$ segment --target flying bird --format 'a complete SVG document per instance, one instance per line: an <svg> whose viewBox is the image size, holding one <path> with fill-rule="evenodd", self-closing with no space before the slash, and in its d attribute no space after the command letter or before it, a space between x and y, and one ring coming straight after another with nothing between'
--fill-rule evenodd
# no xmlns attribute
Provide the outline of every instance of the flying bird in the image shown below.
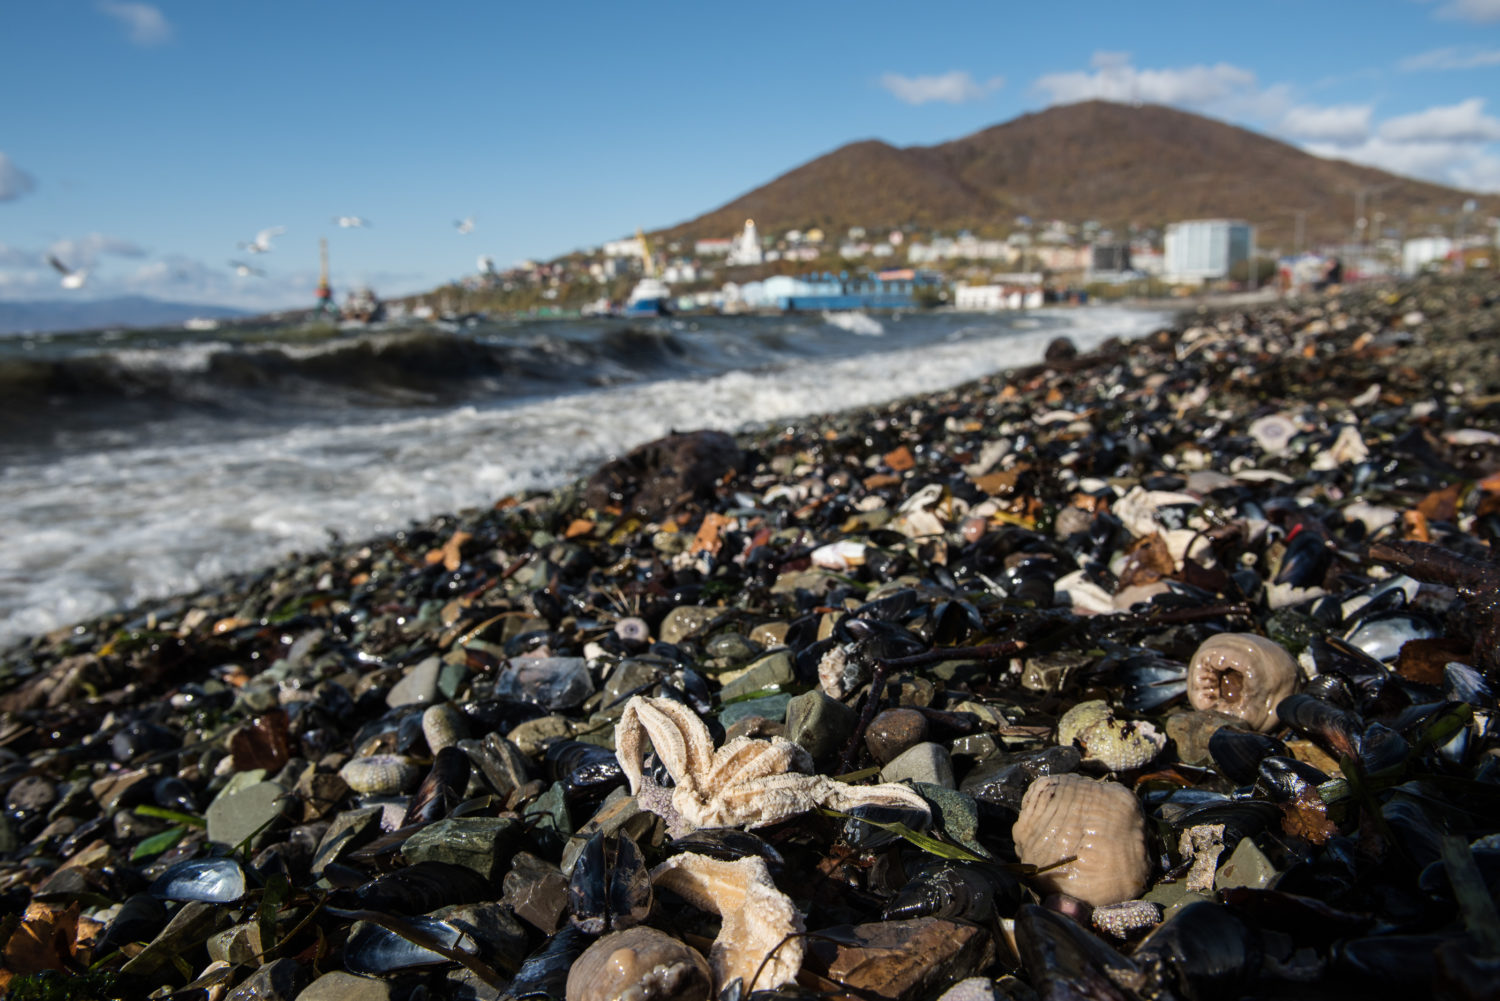
<svg viewBox="0 0 1500 1001"><path fill-rule="evenodd" d="M239 276L244 277L254 276L259 277L264 277L265 272L244 262L230 260L229 264L236 272Z"/></svg>
<svg viewBox="0 0 1500 1001"><path fill-rule="evenodd" d="M369 221L359 216L334 216L333 221L342 228L364 228L371 225Z"/></svg>
<svg viewBox="0 0 1500 1001"><path fill-rule="evenodd" d="M282 234L287 230L283 225L260 230L253 241L247 243L243 242L237 245L253 254L266 253L272 250L271 239Z"/></svg>
<svg viewBox="0 0 1500 1001"><path fill-rule="evenodd" d="M47 254L47 261L61 276L61 287L69 289L77 289L83 287L87 279L88 269L72 269L65 265L54 255Z"/></svg>
<svg viewBox="0 0 1500 1001"><path fill-rule="evenodd" d="M460 234L467 234L473 231L475 224L475 217L471 216L462 220L455 221L454 225Z"/></svg>

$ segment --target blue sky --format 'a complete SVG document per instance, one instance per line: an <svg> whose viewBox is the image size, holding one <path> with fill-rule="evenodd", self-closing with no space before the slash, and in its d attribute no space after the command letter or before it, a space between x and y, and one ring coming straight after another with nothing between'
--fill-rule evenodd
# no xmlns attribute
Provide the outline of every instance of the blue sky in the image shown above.
<svg viewBox="0 0 1500 1001"><path fill-rule="evenodd" d="M388 295L422 290L474 270L480 253L505 266L525 257L543 258L698 215L846 142L872 137L902 145L942 142L1053 104L1095 97L1165 103L1228 120L1327 154L1482 191L1500 191L1500 0L1350 0L1346 2L1170 3L605 3L430 2L421 6L368 0L232 3L215 0L51 0L8 5L0 38L0 86L8 96L0 116L0 300L135 294L263 308L308 303L317 275L317 238L329 237L337 291L361 281ZM63 290L46 254L89 272L83 289ZM237 246L268 227L286 228L255 256ZM334 216L367 218L366 228L339 228ZM265 274L237 275L228 262L244 261ZM461 234L453 223L472 216L473 232Z"/></svg>

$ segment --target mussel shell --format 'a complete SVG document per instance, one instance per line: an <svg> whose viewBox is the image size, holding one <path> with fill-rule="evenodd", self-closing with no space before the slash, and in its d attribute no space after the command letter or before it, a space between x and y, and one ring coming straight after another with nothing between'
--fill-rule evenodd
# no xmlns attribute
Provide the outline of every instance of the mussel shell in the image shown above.
<svg viewBox="0 0 1500 1001"><path fill-rule="evenodd" d="M567 976L573 964L592 942L594 937L569 924L565 924L540 948L525 960L510 985L507 996L518 1001L539 1001L544 998L553 1001L564 997Z"/></svg>
<svg viewBox="0 0 1500 1001"><path fill-rule="evenodd" d="M173 775L167 775L156 780L152 787L152 796L157 806L189 813L197 813L199 809L196 797L191 787L180 777Z"/></svg>
<svg viewBox="0 0 1500 1001"><path fill-rule="evenodd" d="M366 882L352 891L352 895L364 909L407 915L421 915L447 905L470 903L489 899L493 894L488 882L469 867L438 861L428 860L409 865Z"/></svg>
<svg viewBox="0 0 1500 1001"><path fill-rule="evenodd" d="M1155 961L1175 979L1180 996L1205 1000L1243 996L1248 984L1259 976L1265 950L1259 934L1222 905L1208 901L1197 901L1177 910L1143 940L1131 956L1138 963Z"/></svg>
<svg viewBox="0 0 1500 1001"><path fill-rule="evenodd" d="M241 899L247 891L245 871L232 859L220 857L188 860L174 864L153 881L149 889L151 894L162 900L228 903Z"/></svg>
<svg viewBox="0 0 1500 1001"><path fill-rule="evenodd" d="M545 762L549 777L564 784L565 794L570 799L599 796L625 781L624 774L613 750L594 744L573 740L559 740L548 746L545 756Z"/></svg>
<svg viewBox="0 0 1500 1001"><path fill-rule="evenodd" d="M1275 584L1288 584L1303 588L1316 586L1322 583L1332 560L1332 549L1327 538L1317 531L1304 529L1296 531L1286 546L1280 567L1274 580Z"/></svg>
<svg viewBox="0 0 1500 1001"><path fill-rule="evenodd" d="M1429 617L1414 610L1405 609L1383 613L1365 618L1345 636L1348 642L1376 660L1389 661L1396 657L1405 643L1414 639L1429 639L1443 636L1442 628Z"/></svg>
<svg viewBox="0 0 1500 1001"><path fill-rule="evenodd" d="M1374 698L1391 679L1391 671L1386 665L1347 641L1336 636L1316 636L1309 643L1309 648L1320 677L1327 675L1342 677L1358 691L1360 700ZM1347 709L1353 705L1340 702Z"/></svg>
<svg viewBox="0 0 1500 1001"><path fill-rule="evenodd" d="M1006 761L984 762L974 768L960 785L960 790L979 801L1018 811L1026 790L1035 779L1047 775L1062 774L1077 771L1082 761L1082 752L1076 747L1055 746L1018 755Z"/></svg>
<svg viewBox="0 0 1500 1001"><path fill-rule="evenodd" d="M110 921L94 947L93 955L96 959L103 958L123 946L137 942L148 942L154 939L168 921L168 912L165 904L150 892L141 892L129 897Z"/></svg>
<svg viewBox="0 0 1500 1001"><path fill-rule="evenodd" d="M1437 969L1437 950L1452 937L1433 934L1388 934L1353 939L1335 945L1331 953L1334 974L1352 978L1385 991L1415 991L1419 995L1431 988Z"/></svg>
<svg viewBox="0 0 1500 1001"><path fill-rule="evenodd" d="M343 951L345 968L350 972L361 975L377 975L410 968L450 962L444 956L381 926L367 921L355 921ZM419 916L401 919L448 948L474 953L477 948L472 938L448 922Z"/></svg>
<svg viewBox="0 0 1500 1001"><path fill-rule="evenodd" d="M1276 706L1276 714L1279 720L1298 734L1312 741L1336 757L1346 756L1358 758L1363 738L1364 723L1356 714L1299 692L1284 699Z"/></svg>
<svg viewBox="0 0 1500 1001"><path fill-rule="evenodd" d="M430 823L445 817L463 798L471 771L470 760L465 751L456 746L448 746L438 751L433 760L432 766L413 796L401 826Z"/></svg>
<svg viewBox="0 0 1500 1001"><path fill-rule="evenodd" d="M1276 805L1262 800L1238 799L1219 802L1210 802L1187 810L1173 819L1171 825L1175 833L1200 825L1224 825L1222 840L1226 858L1242 838L1256 836L1273 824L1279 824L1283 811Z"/></svg>
<svg viewBox="0 0 1500 1001"><path fill-rule="evenodd" d="M1367 773L1377 774L1397 769L1407 761L1413 749L1406 739L1395 730L1379 722L1372 722L1366 728L1361 739L1360 764Z"/></svg>
<svg viewBox="0 0 1500 1001"><path fill-rule="evenodd" d="M733 862L748 857L760 857L765 863L774 880L785 871L786 861L773 845L753 833L732 828L700 828L680 837L667 842L664 850L667 856L685 853L702 854L722 861Z"/></svg>
<svg viewBox="0 0 1500 1001"><path fill-rule="evenodd" d="M1014 925L1016 945L1020 960L1031 982L1047 986L1046 998L1086 998L1092 1001L1128 1001L1135 996L1118 985L1117 980L1137 977L1137 966L1070 918L1055 911L1028 904L1018 909Z"/></svg>
<svg viewBox="0 0 1500 1001"><path fill-rule="evenodd" d="M1230 727L1220 727L1211 734L1208 744L1209 753L1222 773L1236 785L1245 785L1255 780L1261 763L1266 758L1275 755L1287 755L1287 748L1283 742L1267 735Z"/></svg>
<svg viewBox="0 0 1500 1001"><path fill-rule="evenodd" d="M844 822L840 838L849 846L870 849L894 842L900 835L865 821L869 820L882 824L900 824L915 832L925 829L931 821L930 813L911 807L875 804L861 804L848 810L849 817Z"/></svg>
<svg viewBox="0 0 1500 1001"><path fill-rule="evenodd" d="M1329 776L1310 764L1284 754L1267 756L1258 764L1255 780L1257 789L1265 792L1271 800L1280 803L1292 802L1310 791L1316 792L1317 787L1328 780Z"/></svg>
<svg viewBox="0 0 1500 1001"><path fill-rule="evenodd" d="M961 920L983 924L997 916L1008 917L1020 906L1024 892L1022 884L1014 874L998 865L947 860L939 860L922 866L884 908L882 919L887 921L926 917Z"/></svg>
<svg viewBox="0 0 1500 1001"><path fill-rule="evenodd" d="M631 837L624 833L608 838L601 832L597 832L588 839L572 870L568 888L568 899L571 923L590 934L599 935L611 930L618 931L642 923L649 913L653 897L649 871L639 848Z"/></svg>
<svg viewBox="0 0 1500 1001"><path fill-rule="evenodd" d="M1460 662L1450 662L1444 666L1443 696L1452 701L1466 703L1476 709L1492 709L1497 706L1492 687L1480 672Z"/></svg>

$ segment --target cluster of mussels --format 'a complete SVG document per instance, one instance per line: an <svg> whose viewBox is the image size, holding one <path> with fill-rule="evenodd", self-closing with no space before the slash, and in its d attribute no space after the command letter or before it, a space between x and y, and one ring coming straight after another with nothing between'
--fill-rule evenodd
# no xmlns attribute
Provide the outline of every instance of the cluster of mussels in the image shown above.
<svg viewBox="0 0 1500 1001"><path fill-rule="evenodd" d="M185 596L42 636L0 657L0 976L12 997L255 999L476 998L665 1001L831 998L973 1001L1004 998L1495 997L1500 983L1500 767L1493 692L1500 653L1500 388L1500 309L1492 281L1433 278L1320 299L1190 315L1151 336L1082 355L1058 341L1043 364L928 396L741 435L678 433L611 462L584 481L307 556Z"/></svg>

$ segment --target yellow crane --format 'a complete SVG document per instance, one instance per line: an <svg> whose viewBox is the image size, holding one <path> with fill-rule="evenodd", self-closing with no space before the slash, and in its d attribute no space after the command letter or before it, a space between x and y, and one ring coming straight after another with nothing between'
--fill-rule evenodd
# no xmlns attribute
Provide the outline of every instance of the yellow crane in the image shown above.
<svg viewBox="0 0 1500 1001"><path fill-rule="evenodd" d="M643 268L643 272L646 277L655 277L655 267L650 245L648 240L642 229L638 227L637 234L637 239L639 243Z"/></svg>

